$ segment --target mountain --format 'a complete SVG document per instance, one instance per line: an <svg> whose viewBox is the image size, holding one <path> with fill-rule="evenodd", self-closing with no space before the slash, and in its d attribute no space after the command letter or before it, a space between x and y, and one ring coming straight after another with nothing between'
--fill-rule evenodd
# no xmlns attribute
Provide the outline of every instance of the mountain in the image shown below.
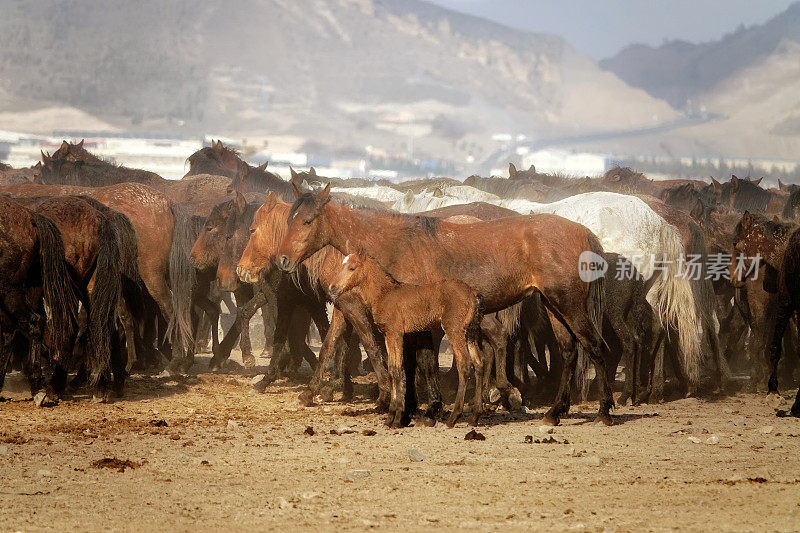
<svg viewBox="0 0 800 533"><path fill-rule="evenodd" d="M647 127L677 118L677 113L665 102L627 85L611 72L605 72L558 37L524 32L415 0L242 0L231 4L205 0L143 1L43 0L36 2L1 0L0 9L0 112L57 105L76 107L122 129L180 132L217 132L234 136L280 136L342 153L361 154L367 144L394 154L406 151L411 136L417 151L444 157L480 156L491 149L489 137L499 131L550 137Z"/></svg>
<svg viewBox="0 0 800 533"><path fill-rule="evenodd" d="M747 27L741 26L735 31L716 41L698 44L681 41L670 41L658 47L642 45L632 45L624 49L612 58L599 62L602 68L614 73L628 84L643 89L655 97L666 100L675 108L687 107L687 102L709 91L734 74L760 62L776 51L783 42L791 41L800 42L800 1L764 24Z"/></svg>

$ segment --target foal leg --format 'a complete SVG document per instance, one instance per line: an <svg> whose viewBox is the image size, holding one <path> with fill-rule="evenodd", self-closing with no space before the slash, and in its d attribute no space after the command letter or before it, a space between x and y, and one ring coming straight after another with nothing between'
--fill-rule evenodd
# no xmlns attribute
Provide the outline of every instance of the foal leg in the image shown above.
<svg viewBox="0 0 800 533"><path fill-rule="evenodd" d="M403 335L392 332L386 335L385 342L388 355L388 367L391 384L391 398L389 408L389 412L386 421L386 425L392 427L402 427L407 424L405 417L405 387L404 383L405 379L403 364Z"/></svg>
<svg viewBox="0 0 800 533"><path fill-rule="evenodd" d="M468 352L475 371L475 389L471 415L469 423L473 426L477 425L479 419L483 411L483 394L482 387L485 367L485 363L477 342L473 339L469 339L467 343Z"/></svg>
<svg viewBox="0 0 800 533"><path fill-rule="evenodd" d="M437 417L443 410L443 401L439 384L439 360L438 362L439 349L443 336L443 332L439 330L434 332L418 334L416 336L421 344L417 346L416 356L418 368L420 372L425 380L428 397L428 407L424 415L424 419L423 423L427 425L434 425ZM408 405L408 410L413 410ZM416 404L416 396L414 400Z"/></svg>
<svg viewBox="0 0 800 533"><path fill-rule="evenodd" d="M785 289L781 288L778 298L778 307L775 320L775 324L769 351L770 375L768 382L768 394L778 394L778 380L777 375L778 369L778 365L780 361L784 334L792 315L797 308L797 304ZM792 414L796 416L800 415L800 411L794 412L797 402L792 409Z"/></svg>
<svg viewBox="0 0 800 533"><path fill-rule="evenodd" d="M466 332L462 329L448 328L447 336L453 349L454 359L454 363L457 367L459 381L452 412L446 423L448 427L452 428L458 418L463 412L465 395L470 363L469 356L467 355Z"/></svg>
<svg viewBox="0 0 800 533"><path fill-rule="evenodd" d="M481 322L481 331L483 335L491 345L494 357L496 376L496 387L500 391L504 404L507 409L517 409L521 407L522 403L522 397L520 391L517 387L513 387L506 377L506 372L508 333L500 320L494 315L488 315L483 318Z"/></svg>

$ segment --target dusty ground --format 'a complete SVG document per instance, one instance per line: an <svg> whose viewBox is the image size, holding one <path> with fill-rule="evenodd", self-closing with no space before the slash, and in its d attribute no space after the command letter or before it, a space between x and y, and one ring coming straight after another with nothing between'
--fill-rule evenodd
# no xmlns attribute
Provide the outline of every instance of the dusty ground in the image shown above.
<svg viewBox="0 0 800 533"><path fill-rule="evenodd" d="M3 394L13 399L0 404L0 531L33 530L263 530L289 527L307 529L498 529L502 527L544 530L798 530L800 526L800 420L774 417L774 409L759 395L739 395L712 402L689 399L658 405L618 408L616 427L592 426L596 404L580 405L550 436L539 429L543 408L527 414L496 413L478 430L486 440L466 441L467 425L386 429L366 398L366 386L357 387L360 402L303 408L295 402L300 386L283 380L263 395L250 394L250 378L240 375L201 375L178 382L164 378L134 377L125 400L98 406L79 396L54 408L37 409L23 397L24 380L15 373ZM555 439L555 443L525 443L529 440Z"/></svg>

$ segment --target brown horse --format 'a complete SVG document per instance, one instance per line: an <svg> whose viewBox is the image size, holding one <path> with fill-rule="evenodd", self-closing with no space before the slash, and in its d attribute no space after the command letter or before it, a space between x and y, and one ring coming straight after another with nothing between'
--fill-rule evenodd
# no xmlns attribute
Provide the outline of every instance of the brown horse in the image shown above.
<svg viewBox="0 0 800 533"><path fill-rule="evenodd" d="M60 185L49 186L32 184L20 184L0 187L0 193L6 193L14 197L85 195L96 200L128 217L135 230L138 243L138 263L140 276L167 324L174 324L172 350L175 357L173 368L178 369L189 362L186 358L187 351L193 344L191 321L191 294L195 281L195 271L189 260L188 253L194 240L190 219L184 210L157 191L145 185L136 183L123 183L116 185L95 188Z"/></svg>
<svg viewBox="0 0 800 533"><path fill-rule="evenodd" d="M212 142L212 147L204 147L193 154L186 160L190 165L190 169L184 177L186 179L199 174L226 176L235 182L243 180L240 174L241 167L244 162L234 149L224 146L220 141ZM250 168L244 177L243 183L235 184L234 189L243 192L247 191L265 193L272 191L286 200L292 199L292 192L289 184L277 175L266 170L267 162L260 166Z"/></svg>
<svg viewBox="0 0 800 533"><path fill-rule="evenodd" d="M0 332L2 336L2 351L0 355L0 391L15 343L15 336L18 332L24 338L27 350L22 363L30 384L35 403L40 405L49 400L56 401L56 396L45 381L42 375L44 335L46 329L49 333L49 343L52 348L51 359L57 364L70 358L72 339L77 330L79 297L65 257L62 238L56 225L47 217L34 213L7 197L0 197ZM50 309L50 319L47 323L43 303Z"/></svg>
<svg viewBox="0 0 800 533"><path fill-rule="evenodd" d="M458 368L459 382L452 413L446 423L451 428L463 411L465 393L470 363L474 366L476 381L473 409L469 423L475 425L482 411L482 391L484 364L478 346L481 318L481 298L468 286L462 282L454 280L446 280L420 285L401 283L375 260L362 251L357 251L345 257L331 291L335 297L352 290L357 291L370 309L374 321L385 337L392 391L390 413L403 412L395 406L404 397L403 338L406 334L424 331L440 326L444 329L453 349L455 364ZM401 426L401 420L390 415L387 425Z"/></svg>
<svg viewBox="0 0 800 533"><path fill-rule="evenodd" d="M600 333L602 277L584 283L579 274L580 255L585 252L602 253L602 248L596 236L583 226L554 215L533 215L504 218L494 221L460 225L425 217L356 209L329 202L330 187L317 194L300 194L289 214L287 234L277 251L279 267L288 271L294 271L301 262L328 244L343 251L348 241L365 249L404 282L425 283L451 278L462 281L484 297L487 312L495 312L518 302L536 291L542 292L547 306L587 353L597 369L602 385L602 397L597 420L609 424L613 423L609 411L613 404L610 386L600 351L602 340ZM569 386L574 368L574 350L570 350L557 402L545 416L547 422L556 423L569 407ZM404 406L397 404L399 418L406 415Z"/></svg>

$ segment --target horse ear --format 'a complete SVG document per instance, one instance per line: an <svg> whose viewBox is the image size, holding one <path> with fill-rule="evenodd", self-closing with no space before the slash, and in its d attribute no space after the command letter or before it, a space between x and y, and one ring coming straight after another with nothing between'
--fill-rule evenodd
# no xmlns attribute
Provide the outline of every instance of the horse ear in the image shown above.
<svg viewBox="0 0 800 533"><path fill-rule="evenodd" d="M267 206L266 207L267 210L271 210L277 202L276 203L277 198L274 192L275 191L270 190L264 202L263 206Z"/></svg>
<svg viewBox="0 0 800 533"><path fill-rule="evenodd" d="M739 183L739 179L736 175L732 175L731 180L731 191L734 192L738 190Z"/></svg>
<svg viewBox="0 0 800 533"><path fill-rule="evenodd" d="M712 176L711 177L711 181L714 188L716 192L721 192L722 188L722 184L718 181Z"/></svg>
<svg viewBox="0 0 800 533"><path fill-rule="evenodd" d="M68 150L70 145L69 144L66 140L63 140L60 148L67 150Z"/></svg>
<svg viewBox="0 0 800 533"><path fill-rule="evenodd" d="M296 184L294 180L290 182L295 198L299 198L303 193Z"/></svg>
<svg viewBox="0 0 800 533"><path fill-rule="evenodd" d="M695 221L699 222L703 222L705 208L701 200L699 198L691 211L690 215Z"/></svg>
<svg viewBox="0 0 800 533"><path fill-rule="evenodd" d="M752 183L757 186L759 186L763 179L763 176L757 180L752 180Z"/></svg>
<svg viewBox="0 0 800 533"><path fill-rule="evenodd" d="M291 180L294 181L299 177L299 175L290 165L290 170Z"/></svg>
<svg viewBox="0 0 800 533"><path fill-rule="evenodd" d="M83 148L84 143L85 139L81 139L79 143L76 145L80 148Z"/></svg>
<svg viewBox="0 0 800 533"><path fill-rule="evenodd" d="M315 169L312 165L309 170L309 174L315 177L317 176L317 174Z"/></svg>
<svg viewBox="0 0 800 533"><path fill-rule="evenodd" d="M781 222L781 217L777 214L773 216L773 222Z"/></svg>
<svg viewBox="0 0 800 533"><path fill-rule="evenodd" d="M436 187L433 193L433 196L436 197L443 197L444 195L442 190L438 187Z"/></svg>
<svg viewBox="0 0 800 533"><path fill-rule="evenodd" d="M785 191L786 189L786 185L782 182L780 178L778 178L778 187L780 191Z"/></svg>
<svg viewBox="0 0 800 533"><path fill-rule="evenodd" d="M315 205L319 208L323 206L330 201L330 191L331 187L329 182L325 187L315 198Z"/></svg>
<svg viewBox="0 0 800 533"><path fill-rule="evenodd" d="M46 165L47 164L51 161L51 159L42 149L41 151L41 158L42 162Z"/></svg>
<svg viewBox="0 0 800 533"><path fill-rule="evenodd" d="M742 228L745 229L750 227L752 223L752 217L749 211L750 210L746 210L743 215L742 217L741 224Z"/></svg>
<svg viewBox="0 0 800 533"><path fill-rule="evenodd" d="M529 173L536 174L536 169L534 165L535 164L531 164L528 170Z"/></svg>
<svg viewBox="0 0 800 533"><path fill-rule="evenodd" d="M241 192L237 190L235 202L238 210L241 215L246 211L247 207L247 201L245 197Z"/></svg>
<svg viewBox="0 0 800 533"><path fill-rule="evenodd" d="M268 165L268 160L261 165L260 165L256 168L261 171L265 171L266 170Z"/></svg>
<svg viewBox="0 0 800 533"><path fill-rule="evenodd" d="M517 175L517 170L514 164L513 163L509 163L509 178L511 179L515 179Z"/></svg>

